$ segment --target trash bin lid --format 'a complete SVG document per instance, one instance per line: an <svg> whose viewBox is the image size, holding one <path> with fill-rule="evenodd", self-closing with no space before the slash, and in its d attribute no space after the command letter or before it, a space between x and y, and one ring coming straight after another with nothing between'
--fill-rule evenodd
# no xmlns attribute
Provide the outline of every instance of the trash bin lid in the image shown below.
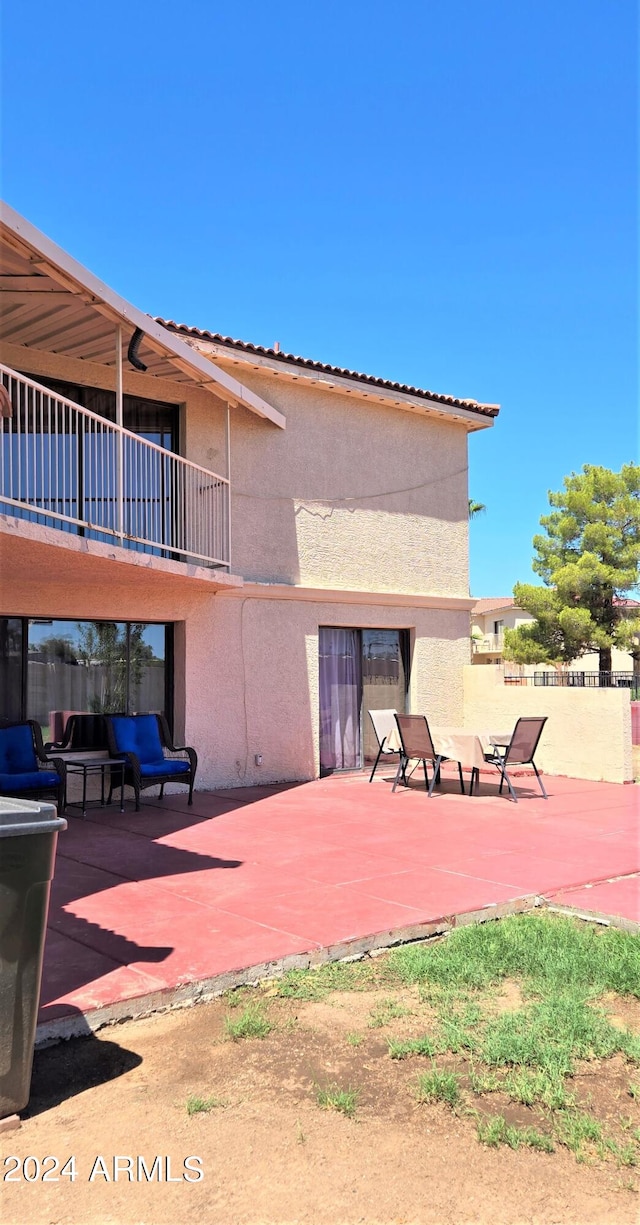
<svg viewBox="0 0 640 1225"><path fill-rule="evenodd" d="M31 801L0 796L0 838L66 830L67 820L58 816L55 804Z"/></svg>

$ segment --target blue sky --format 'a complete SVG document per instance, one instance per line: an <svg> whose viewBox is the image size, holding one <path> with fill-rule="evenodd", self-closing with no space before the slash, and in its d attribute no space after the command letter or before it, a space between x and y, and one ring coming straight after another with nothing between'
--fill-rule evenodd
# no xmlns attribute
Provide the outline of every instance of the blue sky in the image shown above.
<svg viewBox="0 0 640 1225"><path fill-rule="evenodd" d="M297 353L436 390L502 403L497 426L470 439L470 494L489 508L471 527L471 585L476 596L509 594L515 580L530 580L531 541L551 489L588 461L616 468L637 454L637 18L634 0L370 0L329 0L316 4L196 1L180 6L161 0L103 5L28 0L3 9L2 194L10 203L99 276L143 310Z"/></svg>

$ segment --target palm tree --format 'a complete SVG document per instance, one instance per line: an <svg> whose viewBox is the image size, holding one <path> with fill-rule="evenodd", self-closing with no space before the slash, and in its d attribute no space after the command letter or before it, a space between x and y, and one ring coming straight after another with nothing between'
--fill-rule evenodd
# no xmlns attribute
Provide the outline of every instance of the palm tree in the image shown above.
<svg viewBox="0 0 640 1225"><path fill-rule="evenodd" d="M468 499L468 514L470 520L485 512L487 507L484 504Z"/></svg>

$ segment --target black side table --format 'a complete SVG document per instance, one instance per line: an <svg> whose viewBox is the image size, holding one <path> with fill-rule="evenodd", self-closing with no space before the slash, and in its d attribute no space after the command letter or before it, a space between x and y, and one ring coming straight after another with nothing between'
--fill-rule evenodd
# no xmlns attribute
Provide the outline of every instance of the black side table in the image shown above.
<svg viewBox="0 0 640 1225"><path fill-rule="evenodd" d="M67 775L71 774L82 775L83 782L82 789L82 801L68 802L65 796L65 810L73 808L80 808L84 819L88 807L105 807L105 772L109 770L110 783L114 773L120 775L120 811L124 813L124 785L126 760L122 758L84 758L73 761L67 758L65 762ZM101 781L101 796L100 805L95 801L87 801L87 779L89 775L99 774Z"/></svg>

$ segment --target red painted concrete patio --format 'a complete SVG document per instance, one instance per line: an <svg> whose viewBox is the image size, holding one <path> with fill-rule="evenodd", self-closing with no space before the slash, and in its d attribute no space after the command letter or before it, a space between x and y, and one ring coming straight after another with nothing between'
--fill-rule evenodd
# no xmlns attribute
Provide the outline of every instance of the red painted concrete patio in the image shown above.
<svg viewBox="0 0 640 1225"><path fill-rule="evenodd" d="M560 906L640 922L638 788L562 778L545 778L550 800L544 802L531 778L518 778L519 804L498 795L495 781L483 778L479 797L461 796L452 777L430 801L419 785L391 794L391 780L383 773L371 786L364 775L338 776L297 786L252 788L197 794L190 810L183 795L143 803L142 811L94 810L86 821L70 817L68 830L60 836L45 955L40 1033L77 1032L80 1027L198 995L198 984L212 990L251 968L323 959L418 936L485 907L521 908L524 899L543 897Z"/></svg>

